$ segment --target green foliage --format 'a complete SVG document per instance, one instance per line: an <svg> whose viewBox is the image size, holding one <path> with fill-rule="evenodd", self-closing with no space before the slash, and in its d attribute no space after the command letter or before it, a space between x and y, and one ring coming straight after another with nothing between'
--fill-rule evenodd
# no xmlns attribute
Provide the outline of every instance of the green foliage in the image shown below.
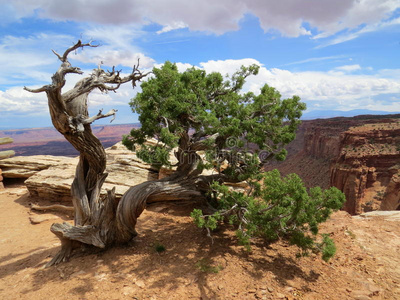
<svg viewBox="0 0 400 300"><path fill-rule="evenodd" d="M327 261L332 257L333 257L336 252L336 247L333 240L331 238L330 239L328 235L324 234L323 236L322 249L322 256L323 260Z"/></svg>
<svg viewBox="0 0 400 300"><path fill-rule="evenodd" d="M168 153L178 145L184 151L190 151L196 144L196 151L200 150L207 151L207 156L199 163L199 168L218 168L223 160L229 162L229 167L217 170L233 178L245 179L258 172L259 165L263 160L275 158L283 161L287 153L284 146L294 139L299 120L305 107L298 96L282 100L280 93L272 87L264 84L258 95L251 92L245 93L241 91L247 77L258 73L259 66L255 65L241 68L229 78L224 78L221 74L216 72L208 74L204 71L194 67L180 73L174 63L166 62L162 67L153 69L154 76L141 84L142 92L138 93L130 102L133 111L139 114L141 128L132 130L129 135L124 137L123 142L128 148L134 150L137 145L141 145L139 155L144 161L161 165L170 165ZM154 137L160 142L157 146L143 146L146 139ZM181 152L178 157L180 164L187 163Z"/></svg>
<svg viewBox="0 0 400 300"><path fill-rule="evenodd" d="M154 245L155 252L156 251L158 253L160 253L166 251L166 247L162 244L158 242Z"/></svg>
<svg viewBox="0 0 400 300"><path fill-rule="evenodd" d="M214 273L216 274L223 269L222 266L218 265L219 266L213 266L207 259L203 258L198 261L195 266L201 271L205 273Z"/></svg>
<svg viewBox="0 0 400 300"><path fill-rule="evenodd" d="M317 187L307 190L302 181L296 174L291 174L283 179L277 169L263 174L251 182L251 189L248 193L232 191L225 186L215 183L211 186L213 195L217 198L217 212L211 215L203 215L202 210L195 210L191 215L197 225L202 228L215 229L220 221L226 220L237 228L236 234L240 243L250 250L251 238L258 237L270 243L280 239L284 239L299 247L302 255L306 255L310 250L321 252L323 259L329 259L336 251L333 241L326 235L322 235L322 242L318 242L318 225L328 219L332 212L341 208L345 200L344 194L334 187L326 190ZM262 184L258 183L262 176Z"/></svg>

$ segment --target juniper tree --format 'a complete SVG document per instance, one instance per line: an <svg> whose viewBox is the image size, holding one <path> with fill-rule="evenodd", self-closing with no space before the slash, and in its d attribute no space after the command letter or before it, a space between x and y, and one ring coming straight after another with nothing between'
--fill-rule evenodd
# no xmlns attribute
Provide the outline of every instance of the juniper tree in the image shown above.
<svg viewBox="0 0 400 300"><path fill-rule="evenodd" d="M209 231L216 228L219 222L226 220L239 227L237 233L241 242L248 246L252 236L259 236L270 242L282 237L299 246L303 251L325 249L324 258L328 258L334 251L331 241L325 236L320 244L315 243L319 224L327 219L332 211L340 208L344 200L343 194L334 188L324 191L318 188L307 191L299 177L294 174L283 180L276 171L265 174L261 173L263 164L270 159L284 160L287 153L284 147L293 140L305 106L297 95L283 100L280 94L275 88L264 85L257 94L251 92L243 93L242 89L246 78L258 74L259 66L254 65L242 67L229 78L224 78L221 74L216 72L208 74L203 70L192 67L181 74L174 63L166 62L162 67L153 69L154 76L141 84L142 91L129 103L134 112L138 113L142 127L131 131L130 135L125 137L123 141L128 148L137 151L138 156L148 163L173 167L169 154L173 152L177 161L174 166L175 170L170 176L158 181L144 183L129 190L127 196L136 200L129 202L131 208L140 213L146 203L167 200L203 199L212 205L214 210L213 214L205 215L198 209L191 214L196 223ZM223 183L233 183L247 180L251 186L246 193L229 191ZM159 142L155 145L145 145L147 138L156 138ZM257 183L263 179L264 185Z"/></svg>
<svg viewBox="0 0 400 300"><path fill-rule="evenodd" d="M91 124L98 119L116 115L116 110L89 117L87 100L91 92L98 88L101 92L116 91L123 84L131 82L133 86L145 76L136 66L126 77L114 69L106 71L99 67L77 82L71 90L64 91L67 74L83 74L80 69L71 65L68 59L70 54L84 47L93 47L91 43L84 44L80 40L61 55L53 51L61 63L50 84L36 89L24 88L33 93L46 93L53 126L80 152L80 158L71 188L74 208L74 225L67 223L51 225L51 230L61 241L61 250L47 265L52 265L67 260L76 247L90 245L101 248L109 247L117 243L126 243L136 236L135 226L138 218L148 203L171 200L196 200L209 201L215 208L213 215L205 216L195 210L193 215L199 225L204 221L209 229L221 219L220 215L232 218L234 214L238 215L238 227L255 211L267 212L264 206L278 202L285 207L285 214L290 212L289 220L279 217L288 229L283 234L295 236L308 230L314 231L315 225L325 218L319 217L312 221L303 222L305 208L307 219L313 211L325 211L324 217L335 207L327 205L340 196L332 194L316 197L318 205L306 205L304 201L292 208L288 208L293 201L278 197L271 203L264 199L266 204L262 207L258 194L253 194L255 201L248 202L252 207L244 207L240 196L235 204L223 198L213 200L209 192L221 195L219 185L229 182L254 181L257 177L264 161L274 158L282 160L286 157L285 145L294 139L300 116L305 107L297 96L282 100L278 91L267 85L262 87L259 94L243 93L242 90L246 77L257 74L259 67L255 65L243 67L229 78L225 78L218 73L207 73L194 67L180 74L175 65L168 62L153 71L154 76L142 84L142 90L131 102L132 109L140 115L141 128L133 131L123 139L129 149L136 149L141 159L159 166L166 165L175 168L171 175L159 180L146 182L130 188L118 202L112 189L104 198L99 195L105 179L106 156L102 145L92 132ZM261 231L247 225L240 239L246 243L246 238ZM145 140L154 136L159 142L155 145L146 145ZM173 150L178 164L172 166L169 154ZM276 236L282 233L272 222L269 228L278 230ZM293 230L293 225L300 224L299 230ZM258 226L259 222L254 220L254 225ZM229 217L227 209L232 213ZM307 238L299 238L304 242Z"/></svg>

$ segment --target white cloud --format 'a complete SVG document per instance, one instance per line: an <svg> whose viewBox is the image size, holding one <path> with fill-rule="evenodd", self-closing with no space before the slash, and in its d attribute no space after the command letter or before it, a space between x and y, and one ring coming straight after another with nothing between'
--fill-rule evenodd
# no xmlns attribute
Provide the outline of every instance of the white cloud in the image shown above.
<svg viewBox="0 0 400 300"><path fill-rule="evenodd" d="M130 49L118 50L113 48L105 47L99 51L93 52L95 51L85 52L81 52L72 58L81 62L86 63L102 64L106 66L119 66L132 67L140 62L141 68L149 68L153 66L155 61L151 58L146 56L142 53L136 53L129 50Z"/></svg>
<svg viewBox="0 0 400 300"><path fill-rule="evenodd" d="M60 46L69 47L69 42L73 40L72 36L55 34L53 35L43 33L26 37L5 36L0 41L0 84L4 85L21 84L35 84L39 82L45 82L50 80L51 76L49 67L57 63L57 58L51 52L51 48L55 49Z"/></svg>
<svg viewBox="0 0 400 300"><path fill-rule="evenodd" d="M81 51L76 55L71 57L72 61L74 59L84 63L92 63L97 65L102 64L109 67L116 66L123 66L131 68L138 63L138 59L140 59L140 66L143 68L149 68L154 65L155 61L151 58L142 53L140 48L134 46L134 39L139 37L144 33L136 27L138 26L127 25L123 26L117 26L91 25L84 28L83 35L94 41L94 44L98 43L101 47L93 48L89 50Z"/></svg>
<svg viewBox="0 0 400 300"><path fill-rule="evenodd" d="M260 64L260 70L258 75L249 77L245 86L245 90L257 93L265 83L278 89L284 98L298 95L312 107L323 107L327 109L348 110L359 108L387 111L400 111L400 99L394 95L400 95L400 69L379 70L372 74L370 69L368 75L350 73L354 70L364 70L360 65L347 65L339 67L341 71L337 68L327 72L317 71L297 72L276 68L268 69L255 59L248 58L239 60L213 60L201 63L196 67L204 69L208 72L218 71L225 75L234 73L241 65ZM40 112L47 113L47 103L45 94L32 94L22 90L22 87L15 87L2 92L0 90L0 111L19 112L24 112L28 114ZM101 108L108 105L127 105L130 99L140 90L139 86L133 90L130 84L125 84L115 93L104 94L98 91L91 93L88 104L92 107ZM68 78L65 90L70 88L82 77L78 75L72 75ZM192 65L184 63L177 63L179 70L183 71ZM85 71L86 75L91 71Z"/></svg>
<svg viewBox="0 0 400 300"><path fill-rule="evenodd" d="M346 56L342 55L336 55L332 56L320 57L315 57L302 60L289 63L287 63L281 66L286 66L299 64L303 64L313 62L317 62L331 60L343 59Z"/></svg>
<svg viewBox="0 0 400 300"><path fill-rule="evenodd" d="M4 91L0 91L0 112L22 113L29 115L41 114L44 115L48 115L48 106L46 93L31 93L24 90L22 86L13 87ZM126 105L127 108L130 100L140 89L139 85L133 89L131 83L120 85L120 88L115 92L103 93L98 90L95 90L89 95L88 102L89 107L100 109L105 106L113 106ZM84 70L84 75L70 74L67 79L66 84L63 89L64 92L74 87L77 81L90 74L91 70ZM31 88L37 88L41 86L28 86ZM121 74L121 76L126 76L129 74Z"/></svg>
<svg viewBox="0 0 400 300"><path fill-rule="evenodd" d="M201 1L193 0L172 0L168 1L160 0L147 1L131 0L100 1L96 0L37 0L33 1L21 0L15 0L6 7L8 12L14 12L15 18L30 15L35 11L42 17L57 20L71 20L104 24L145 24L151 21L163 26L159 33L188 26L191 30L210 31L218 34L238 29L238 22L245 14L250 13L258 17L263 31L277 30L286 36L295 37L302 35L309 35L311 31L304 27L305 22L319 31L317 38L327 37L346 29L356 29L361 25L371 25L370 29L378 30L380 22L388 18L400 5L399 0L288 0L284 1L268 0L205 0ZM348 39L352 38L349 34Z"/></svg>
<svg viewBox="0 0 400 300"><path fill-rule="evenodd" d="M354 65L345 65L337 67L335 69L347 72L351 72L359 70L361 70L361 66L357 64L352 64Z"/></svg>
<svg viewBox="0 0 400 300"><path fill-rule="evenodd" d="M380 22L367 25L363 26L359 29L352 31L347 31L328 41L316 47L317 48L323 48L329 46L338 44L352 40L357 38L362 35L367 33L379 31L391 26L400 25L400 17L392 20L385 20ZM326 37L325 34L317 35L318 36L312 37L315 39Z"/></svg>
<svg viewBox="0 0 400 300"><path fill-rule="evenodd" d="M208 72L219 72L224 75L227 74L232 74L236 71L243 65L248 66L252 64L256 64L261 66L262 64L256 60L251 58L247 58L245 59L235 60L231 59L225 60L211 60L207 62L203 62L199 65Z"/></svg>
<svg viewBox="0 0 400 300"><path fill-rule="evenodd" d="M172 24L168 24L161 29L162 30L157 31L157 34L160 34L168 32L173 30L180 29L188 27L184 22L179 21L177 22L173 22Z"/></svg>
<svg viewBox="0 0 400 300"><path fill-rule="evenodd" d="M47 100L45 94L36 94L25 91L22 87L14 87L9 89L4 92L0 90L0 111L5 112L30 113L43 113L48 111L47 104Z"/></svg>
<svg viewBox="0 0 400 300"><path fill-rule="evenodd" d="M400 94L400 70L395 69L378 71L371 75L353 74L350 72L364 69L358 65L346 65L327 72L318 71L296 72L277 68L267 69L254 59L244 59L240 60L212 61L199 64L209 72L214 71L218 71L223 74L227 73L231 74L242 65L247 65L255 63L261 66L260 70L258 75L249 77L244 88L251 91L258 93L260 89L265 83L276 88L280 91L283 97L290 97L294 95L299 95L303 101L318 104L327 108L331 107L342 110L350 110L356 108L362 108L391 111L400 111L400 104L397 98L393 98L389 95L396 94ZM385 99L378 102L375 101L376 98Z"/></svg>

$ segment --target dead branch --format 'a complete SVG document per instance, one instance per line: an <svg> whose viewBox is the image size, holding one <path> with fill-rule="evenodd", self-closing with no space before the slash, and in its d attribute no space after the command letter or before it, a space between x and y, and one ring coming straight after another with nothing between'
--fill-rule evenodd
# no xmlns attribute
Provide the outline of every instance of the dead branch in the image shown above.
<svg viewBox="0 0 400 300"><path fill-rule="evenodd" d="M52 51L59 59L59 60L63 62L67 62L67 58L69 54L70 53L80 48L89 47L97 47L100 45L92 45L92 43L91 42L83 44L82 43L80 39L78 42L69 48L64 52L63 56L61 56L56 52L53 49Z"/></svg>
<svg viewBox="0 0 400 300"><path fill-rule="evenodd" d="M50 210L58 210L72 212L74 211L74 207L70 206L66 206L58 204L43 206L36 205L31 203L30 206L29 204L31 210L43 211Z"/></svg>

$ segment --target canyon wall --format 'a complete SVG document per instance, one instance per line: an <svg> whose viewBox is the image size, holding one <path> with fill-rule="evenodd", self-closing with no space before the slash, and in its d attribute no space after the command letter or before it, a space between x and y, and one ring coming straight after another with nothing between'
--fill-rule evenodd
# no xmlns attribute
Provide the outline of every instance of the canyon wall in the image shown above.
<svg viewBox="0 0 400 300"><path fill-rule="evenodd" d="M400 183L399 179L400 171L400 122L395 120L388 120L385 122L366 124L353 127L341 134L340 150L340 156L331 164L330 185L335 186L343 191L346 195L347 199L344 209L352 214L357 214L368 211L377 210L395 210L399 208L400 202Z"/></svg>
<svg viewBox="0 0 400 300"><path fill-rule="evenodd" d="M269 170L276 168L284 175L291 173L298 173L308 187L317 186L324 188L335 186L345 193L347 200L343 209L352 214L358 214L366 211L377 210L392 210L399 209L400 181L400 115L391 115L387 116L359 116L351 118L338 118L303 121L298 131L296 138L288 147L288 156L284 162L269 162L264 169Z"/></svg>

